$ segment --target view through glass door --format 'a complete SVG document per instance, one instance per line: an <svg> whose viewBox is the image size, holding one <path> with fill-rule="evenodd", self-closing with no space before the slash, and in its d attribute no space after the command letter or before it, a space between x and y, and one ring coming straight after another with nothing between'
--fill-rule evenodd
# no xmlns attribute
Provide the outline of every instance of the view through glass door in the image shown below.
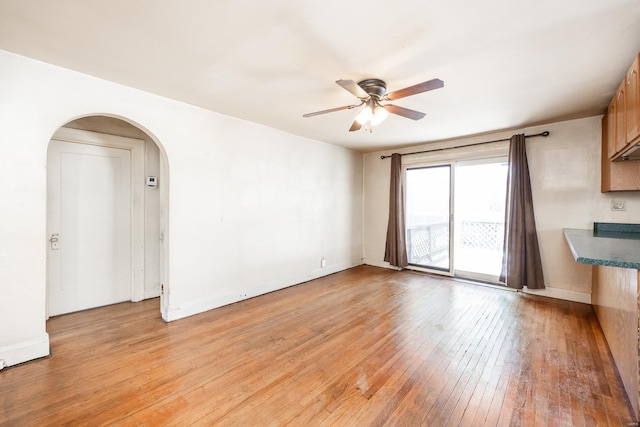
<svg viewBox="0 0 640 427"><path fill-rule="evenodd" d="M442 166L415 168L406 170L406 206L407 254L409 264L425 268L451 272L450 230L451 186L451 165L443 165Z"/></svg>
<svg viewBox="0 0 640 427"><path fill-rule="evenodd" d="M494 282L498 282L502 264L504 232L506 189L508 166L506 162L494 161L489 162L457 163L455 174L455 241L454 245L455 267L455 275L457 276Z"/></svg>
<svg viewBox="0 0 640 427"><path fill-rule="evenodd" d="M461 277L498 283L502 259L504 232L504 214L508 165L504 159L488 160L406 169L406 214L407 252L409 264L429 270L434 270Z"/></svg>

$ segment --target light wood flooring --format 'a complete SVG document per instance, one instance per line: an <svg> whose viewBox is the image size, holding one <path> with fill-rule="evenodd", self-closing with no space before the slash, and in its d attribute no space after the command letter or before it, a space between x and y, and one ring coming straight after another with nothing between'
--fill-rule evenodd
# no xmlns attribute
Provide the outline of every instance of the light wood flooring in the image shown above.
<svg viewBox="0 0 640 427"><path fill-rule="evenodd" d="M591 306L403 272L364 266L167 324L160 317L158 300L122 304L56 317L48 321L52 356L0 371L0 424L12 426L77 425L114 425L353 426L383 425L420 426L627 426L634 421L602 333Z"/></svg>

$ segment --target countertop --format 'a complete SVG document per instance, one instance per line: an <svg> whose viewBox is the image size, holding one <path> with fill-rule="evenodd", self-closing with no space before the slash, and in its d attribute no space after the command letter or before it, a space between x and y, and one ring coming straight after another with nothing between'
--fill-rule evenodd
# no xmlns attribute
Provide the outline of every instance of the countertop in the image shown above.
<svg viewBox="0 0 640 427"><path fill-rule="evenodd" d="M618 224L594 223L594 230L578 229L564 229L564 234L575 260L580 263L634 269L640 269L640 225L634 224Z"/></svg>

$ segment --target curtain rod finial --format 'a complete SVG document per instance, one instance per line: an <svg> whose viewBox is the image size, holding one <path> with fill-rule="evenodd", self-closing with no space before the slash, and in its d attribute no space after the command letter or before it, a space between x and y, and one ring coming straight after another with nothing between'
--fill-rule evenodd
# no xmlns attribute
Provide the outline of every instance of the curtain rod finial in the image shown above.
<svg viewBox="0 0 640 427"><path fill-rule="evenodd" d="M550 132L549 131L545 131L540 134L545 137L546 137L550 135Z"/></svg>

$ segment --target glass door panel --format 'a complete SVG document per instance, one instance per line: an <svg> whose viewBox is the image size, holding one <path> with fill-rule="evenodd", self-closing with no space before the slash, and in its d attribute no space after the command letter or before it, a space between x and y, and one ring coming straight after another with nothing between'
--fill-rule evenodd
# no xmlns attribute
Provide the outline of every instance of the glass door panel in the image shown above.
<svg viewBox="0 0 640 427"><path fill-rule="evenodd" d="M413 265L430 269L451 271L450 252L450 245L451 165L406 169L406 222L408 263Z"/></svg>
<svg viewBox="0 0 640 427"><path fill-rule="evenodd" d="M506 187L508 166L506 162L493 160L489 162L471 164L460 163L456 164L455 183L455 219L454 256L455 274L458 276L498 282L501 269L503 247Z"/></svg>

